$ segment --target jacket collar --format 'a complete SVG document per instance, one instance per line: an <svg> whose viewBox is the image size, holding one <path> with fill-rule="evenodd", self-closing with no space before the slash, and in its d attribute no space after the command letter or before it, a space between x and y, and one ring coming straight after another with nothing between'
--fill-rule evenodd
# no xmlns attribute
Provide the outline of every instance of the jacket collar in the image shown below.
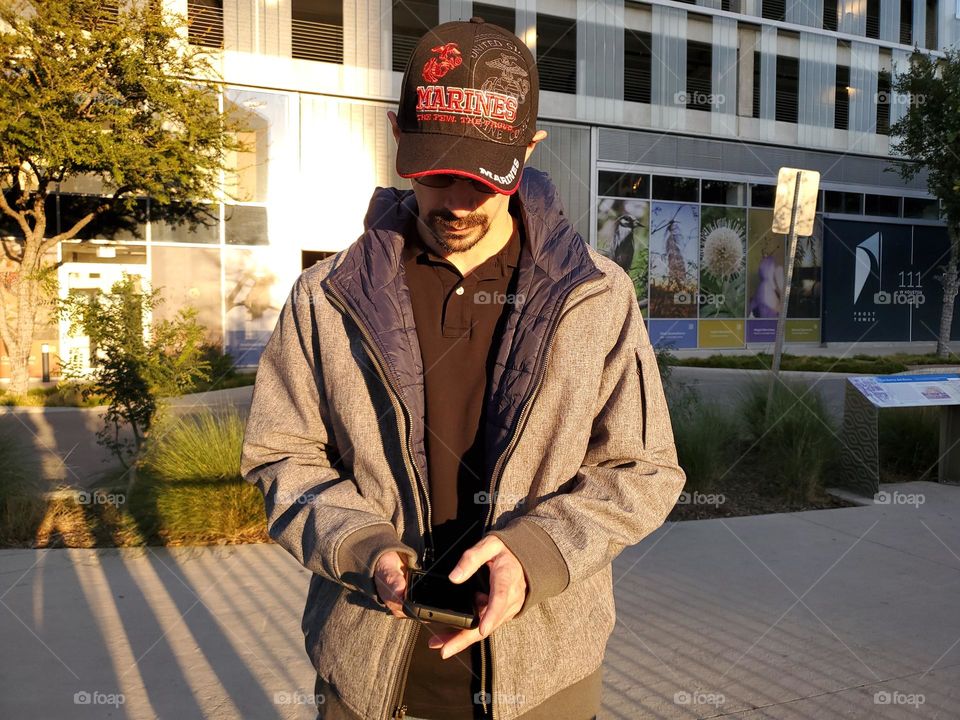
<svg viewBox="0 0 960 720"><path fill-rule="evenodd" d="M544 361L546 335L570 290L580 284L603 274L590 257L585 243L570 224L562 210L556 189L544 172L526 167L516 197L525 231L512 293L524 301L509 307L487 397L486 430L488 457L496 458L505 447L527 397L533 392L538 364ZM416 215L417 207L413 192L381 187L373 195L365 218L365 233L345 250L341 261L323 281L325 288L331 288L342 298L386 364L386 372L412 417L411 440L414 456L422 476L426 477L426 456L424 440L424 398L422 362L402 260L405 227Z"/></svg>

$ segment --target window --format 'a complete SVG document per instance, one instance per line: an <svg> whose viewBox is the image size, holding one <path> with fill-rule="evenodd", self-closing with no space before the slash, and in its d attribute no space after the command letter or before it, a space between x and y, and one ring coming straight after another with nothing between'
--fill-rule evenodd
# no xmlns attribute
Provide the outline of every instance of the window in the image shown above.
<svg viewBox="0 0 960 720"><path fill-rule="evenodd" d="M709 43L687 40L687 49L686 108L710 111L712 103L712 47Z"/></svg>
<svg viewBox="0 0 960 720"><path fill-rule="evenodd" d="M785 0L761 0L762 6L762 17L766 19L785 21Z"/></svg>
<svg viewBox="0 0 960 720"><path fill-rule="evenodd" d="M162 208L151 201L151 242L174 242L219 244L219 204L201 205L192 221L190 217L190 205L183 203L172 203Z"/></svg>
<svg viewBox="0 0 960 720"><path fill-rule="evenodd" d="M653 175L652 195L653 199L673 201L694 202L699 201L699 179L693 178Z"/></svg>
<svg viewBox="0 0 960 720"><path fill-rule="evenodd" d="M753 78L752 109L752 118L760 118L761 82L761 53L758 51L754 51Z"/></svg>
<svg viewBox="0 0 960 720"><path fill-rule="evenodd" d="M742 206L746 205L746 185L743 183L703 179L701 185L701 202L711 204L721 205Z"/></svg>
<svg viewBox="0 0 960 720"><path fill-rule="evenodd" d="M913 6L913 0L900 0L900 21L899 40L901 44L912 45Z"/></svg>
<svg viewBox="0 0 960 720"><path fill-rule="evenodd" d="M798 58L778 55L776 59L777 66L776 77L776 105L775 116L777 121L796 123L797 119L799 64Z"/></svg>
<svg viewBox="0 0 960 720"><path fill-rule="evenodd" d="M864 199L865 206L864 211L866 215L882 216L887 217L896 217L900 216L900 198L897 196L893 196L870 194L865 194Z"/></svg>
<svg viewBox="0 0 960 720"><path fill-rule="evenodd" d="M74 237L80 240L102 239L113 240L146 241L147 204L145 200L137 200L132 213L109 210L100 214L80 230ZM48 196L45 206L47 227L55 232L67 232L79 221L95 209L103 200L102 196L64 193ZM57 210L57 199L59 199L59 224Z"/></svg>
<svg viewBox="0 0 960 720"><path fill-rule="evenodd" d="M846 192L826 190L824 194L824 211L830 213L857 214L863 214L863 195L859 193Z"/></svg>
<svg viewBox="0 0 960 720"><path fill-rule="evenodd" d="M393 42L392 63L393 70L397 72L404 72L411 55L421 37L430 29L439 24L438 0L393 0L392 11L392 38Z"/></svg>
<svg viewBox="0 0 960 720"><path fill-rule="evenodd" d="M261 245L268 244L269 240L267 221L267 208L263 206L251 205L227 205L225 213L225 243L233 245Z"/></svg>
<svg viewBox="0 0 960 720"><path fill-rule="evenodd" d="M187 5L188 31L188 42L193 45L216 48L223 48L223 5L222 0L188 0Z"/></svg>
<svg viewBox="0 0 960 720"><path fill-rule="evenodd" d="M876 129L876 134L886 135L890 134L891 78L890 72L881 70L878 74L877 87L878 90L876 108L877 112Z"/></svg>
<svg viewBox="0 0 960 720"><path fill-rule="evenodd" d="M771 185L751 184L751 192L750 203L751 207L769 208L773 208L775 199L776 189L776 185Z"/></svg>
<svg viewBox="0 0 960 720"><path fill-rule="evenodd" d="M926 0L926 23L925 27L926 31L925 46L929 49L938 49L938 4L937 0Z"/></svg>
<svg viewBox="0 0 960 720"><path fill-rule="evenodd" d="M572 94L576 94L576 19L537 14L537 62L540 80L540 89Z"/></svg>
<svg viewBox="0 0 960 720"><path fill-rule="evenodd" d="M514 9L480 3L473 3L473 15L481 17L486 21L506 29L512 33L515 32L516 26L515 13Z"/></svg>
<svg viewBox="0 0 960 720"><path fill-rule="evenodd" d="M910 197L904 197L903 200L904 205L903 210L903 216L907 218L939 220L938 200L934 199Z"/></svg>
<svg viewBox="0 0 960 720"><path fill-rule="evenodd" d="M623 173L607 171L599 171L598 176L598 195L603 196L609 196L629 198L650 198L650 176L646 174Z"/></svg>
<svg viewBox="0 0 960 720"><path fill-rule="evenodd" d="M823 28L830 31L836 32L838 28L838 5L837 0L824 0L823 9Z"/></svg>
<svg viewBox="0 0 960 720"><path fill-rule="evenodd" d="M738 13L741 12L741 4L740 0L721 0L721 9L725 11Z"/></svg>
<svg viewBox="0 0 960 720"><path fill-rule="evenodd" d="M297 58L343 64L343 25L342 2L317 2L309 0L293 0L292 9L292 57Z"/></svg>
<svg viewBox="0 0 960 720"><path fill-rule="evenodd" d="M849 93L850 71L849 67L837 65L836 69L835 90L835 129L847 130L849 121Z"/></svg>
<svg viewBox="0 0 960 720"><path fill-rule="evenodd" d="M628 101L646 103L651 103L651 74L652 40L650 33L624 29L624 99Z"/></svg>
<svg viewBox="0 0 960 720"><path fill-rule="evenodd" d="M880 23L880 0L867 0L866 7L866 37L870 38L879 39Z"/></svg>

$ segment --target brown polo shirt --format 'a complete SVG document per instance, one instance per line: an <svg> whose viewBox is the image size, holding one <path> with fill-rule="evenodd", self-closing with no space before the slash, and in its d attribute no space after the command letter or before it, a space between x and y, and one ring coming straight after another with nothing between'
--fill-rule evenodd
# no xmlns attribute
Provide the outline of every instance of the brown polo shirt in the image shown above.
<svg viewBox="0 0 960 720"><path fill-rule="evenodd" d="M479 541L488 508L489 468L483 436L484 407L493 363L498 351L508 303L514 302L515 273L523 240L521 221L505 247L463 276L456 266L424 245L412 221L405 232L405 244L401 260L410 294L424 371L427 470L437 571L449 572L467 548ZM427 645L432 624L422 626L414 649L403 698L409 716L434 720L472 720L483 717L482 704L474 702L480 688L480 643L446 660ZM558 693L529 714L530 720L587 720L599 711L601 677L600 670ZM488 659L488 691L491 669Z"/></svg>
<svg viewBox="0 0 960 720"><path fill-rule="evenodd" d="M422 243L414 222L408 228L402 260L411 299L424 370L426 441L430 501L437 571L448 573L465 550L480 540L488 504L484 502L488 486L483 427L483 415L491 367L499 346L500 326L519 256L521 240L517 230L501 250L464 275L452 263ZM483 708L473 702L475 693L481 692L479 644L444 661L437 650L427 648L430 624L420 629L403 697L410 716L470 720Z"/></svg>

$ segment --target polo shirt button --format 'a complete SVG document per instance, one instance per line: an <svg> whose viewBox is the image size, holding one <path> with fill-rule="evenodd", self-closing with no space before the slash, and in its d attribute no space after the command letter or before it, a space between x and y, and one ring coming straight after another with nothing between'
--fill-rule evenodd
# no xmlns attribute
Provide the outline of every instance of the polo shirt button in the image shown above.
<svg viewBox="0 0 960 720"><path fill-rule="evenodd" d="M461 285L460 287L457 287L456 291L455 291L457 295L463 295L464 291L464 289Z"/></svg>

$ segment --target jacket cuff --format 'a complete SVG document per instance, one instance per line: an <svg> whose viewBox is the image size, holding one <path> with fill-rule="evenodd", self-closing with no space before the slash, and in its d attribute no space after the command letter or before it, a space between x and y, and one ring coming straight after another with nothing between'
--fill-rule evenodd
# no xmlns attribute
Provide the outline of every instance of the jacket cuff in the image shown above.
<svg viewBox="0 0 960 720"><path fill-rule="evenodd" d="M373 578L375 566L381 555L391 551L409 555L411 564L416 563L417 552L401 542L392 524L385 522L362 527L350 533L341 542L336 553L336 563L341 581L345 584L356 588L375 599L379 604L385 607L379 598Z"/></svg>
<svg viewBox="0 0 960 720"><path fill-rule="evenodd" d="M563 591L569 583L569 572L565 559L551 536L535 522L523 517L515 519L504 528L488 533L498 537L517 558L523 568L527 584L527 591L524 603L517 615L521 616L531 607Z"/></svg>

